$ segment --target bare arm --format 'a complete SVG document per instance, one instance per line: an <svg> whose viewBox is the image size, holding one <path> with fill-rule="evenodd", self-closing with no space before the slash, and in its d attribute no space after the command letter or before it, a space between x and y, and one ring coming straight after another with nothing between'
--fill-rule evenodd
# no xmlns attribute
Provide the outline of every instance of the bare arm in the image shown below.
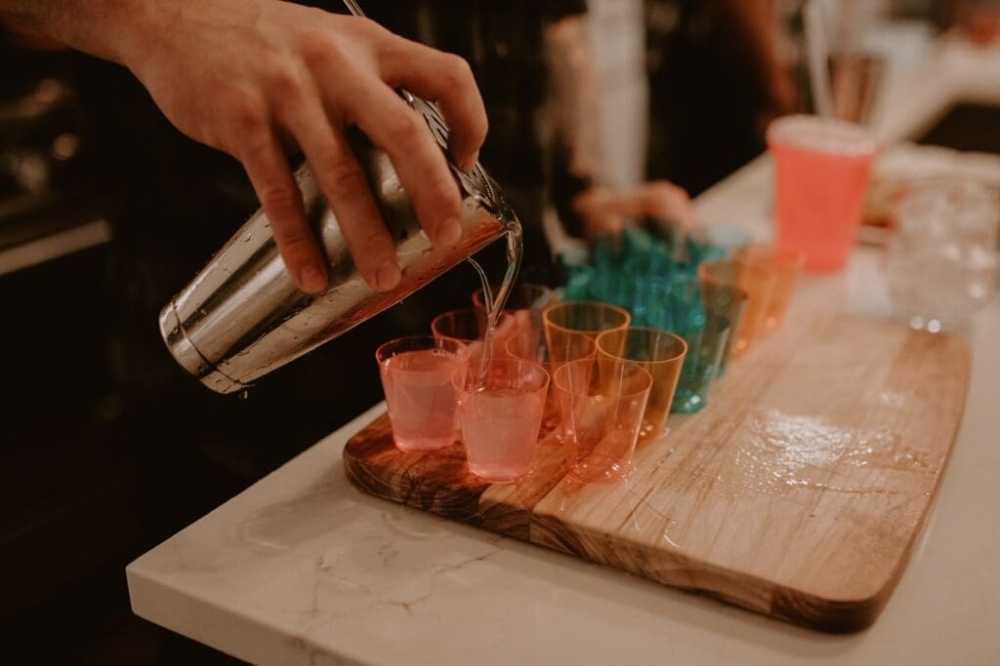
<svg viewBox="0 0 1000 666"><path fill-rule="evenodd" d="M359 166L343 135L345 126L356 125L389 154L429 236L437 244L453 244L460 234L461 197L443 156L417 115L392 90L399 85L440 104L453 130L450 151L459 165L472 165L488 129L484 107L468 65L459 58L398 37L370 21L273 0L0 0L0 21L13 30L55 39L71 47L124 65L138 77L173 124L190 137L233 155L242 162L268 215L285 263L298 285L307 292L321 292L327 283L324 257L305 216L280 139L288 135L300 146L341 226L361 273L375 289L392 289L400 279L393 246Z"/></svg>
<svg viewBox="0 0 1000 666"><path fill-rule="evenodd" d="M133 31L121 30L126 22L138 26L146 12L156 1L134 0L0 0L0 23L12 31L31 36L45 37L98 57L124 64L125 40Z"/></svg>

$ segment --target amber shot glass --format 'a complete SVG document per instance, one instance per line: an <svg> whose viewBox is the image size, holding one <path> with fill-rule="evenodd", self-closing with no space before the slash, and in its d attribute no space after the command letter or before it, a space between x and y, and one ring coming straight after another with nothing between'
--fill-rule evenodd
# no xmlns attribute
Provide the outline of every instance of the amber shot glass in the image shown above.
<svg viewBox="0 0 1000 666"><path fill-rule="evenodd" d="M553 383L572 451L572 463L567 476L573 481L586 483L627 478L633 469L633 458L653 380L652 376L639 362L623 361L603 365L589 360L579 360L563 364L555 372Z"/></svg>
<svg viewBox="0 0 1000 666"><path fill-rule="evenodd" d="M699 279L703 285L714 285L739 289L747 294L746 305L738 326L734 329L733 338L729 352L732 357L740 356L748 351L753 343L765 330L767 314L777 275L775 270L764 266L756 266L740 260L725 260L703 263L699 268Z"/></svg>
<svg viewBox="0 0 1000 666"><path fill-rule="evenodd" d="M611 330L601 334L597 339L599 373L604 377L616 372L616 365L626 363L636 362L652 376L652 383L639 434L639 441L644 442L660 436L665 432L668 418L689 347L684 339L672 333L655 328L631 327L632 328Z"/></svg>
<svg viewBox="0 0 1000 666"><path fill-rule="evenodd" d="M778 248L772 245L755 244L740 249L736 255L736 259L749 265L773 271L775 280L764 316L764 331L774 331L783 323L799 277L805 263L805 253L791 248Z"/></svg>
<svg viewBox="0 0 1000 666"><path fill-rule="evenodd" d="M540 348L522 345L523 338L513 338L507 342L507 355L512 358L539 363L552 376L557 369L565 363L580 360L588 360L593 361L596 357L596 342L589 337L581 336L569 340L561 349L561 362L554 361L544 341ZM556 442L565 442L565 430L560 428L561 416L553 387L550 382L542 420L541 435L543 439L550 433L554 433Z"/></svg>
<svg viewBox="0 0 1000 666"><path fill-rule="evenodd" d="M594 341L602 333L609 330L625 330L632 320L629 312L621 307L599 302L567 302L548 307L544 313L544 318L546 345L550 360L559 363L568 361L577 353L582 343L580 338L588 338Z"/></svg>

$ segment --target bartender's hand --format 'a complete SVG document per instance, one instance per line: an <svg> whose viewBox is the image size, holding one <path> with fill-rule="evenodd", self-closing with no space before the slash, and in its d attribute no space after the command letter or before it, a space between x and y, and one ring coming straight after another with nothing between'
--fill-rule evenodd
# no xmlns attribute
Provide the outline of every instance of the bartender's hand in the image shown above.
<svg viewBox="0 0 1000 666"><path fill-rule="evenodd" d="M459 166L472 167L488 128L485 110L469 67L462 59L401 38L366 19L338 15L277 0L201 0L194 2L151 0L50 0L39 5L31 0L0 0L0 16L31 31L54 37L76 48L124 64L141 80L171 122L190 137L231 154L243 164L269 218L285 263L301 289L315 294L327 286L326 264L316 236L307 225L302 202L282 145L290 139L301 148L341 226L358 268L370 285L383 291L395 287L401 277L393 246L358 163L345 140L344 128L355 124L388 153L428 235L435 244L452 244L460 237L461 197L444 157L420 117L392 89L400 85L425 98L438 101L452 129L450 151Z"/></svg>

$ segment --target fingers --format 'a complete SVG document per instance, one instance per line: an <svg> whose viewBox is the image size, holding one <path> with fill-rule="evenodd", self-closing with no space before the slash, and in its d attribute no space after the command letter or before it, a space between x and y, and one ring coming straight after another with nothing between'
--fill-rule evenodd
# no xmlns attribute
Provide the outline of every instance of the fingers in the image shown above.
<svg viewBox="0 0 1000 666"><path fill-rule="evenodd" d="M640 186L638 195L644 214L667 223L677 224L686 229L691 229L695 224L695 213L688 194L685 190L666 181L656 181Z"/></svg>
<svg viewBox="0 0 1000 666"><path fill-rule="evenodd" d="M640 208L634 198L602 187L594 187L576 196L573 202L574 209L583 219L587 236L593 238L604 236L616 236L624 230L628 219L637 215L641 212Z"/></svg>
<svg viewBox="0 0 1000 666"><path fill-rule="evenodd" d="M308 293L321 293L327 286L326 262L316 240L314 233L307 225L300 193L276 138L270 131L262 131L257 138L245 142L245 147L237 153L258 195L262 206L271 222L271 228L287 269L300 289Z"/></svg>
<svg viewBox="0 0 1000 666"><path fill-rule="evenodd" d="M386 151L392 161L403 186L410 196L421 224L435 245L452 246L461 236L461 200L458 188L442 152L429 131L424 120L381 80L373 79L346 83L344 89L352 92L339 103L347 119L357 124L373 142ZM336 101L328 101L331 107L338 108Z"/></svg>
<svg viewBox="0 0 1000 666"><path fill-rule="evenodd" d="M464 169L470 169L478 159L478 153L487 134L488 124L485 108L472 72L465 59L393 35L380 58L381 75L390 88L401 86L426 99L438 102L450 128L449 149L454 160Z"/></svg>
<svg viewBox="0 0 1000 666"><path fill-rule="evenodd" d="M401 279L401 273L396 260L395 249L390 235L384 224L361 167L347 142L331 125L317 94L314 98L306 100L290 109L284 122L302 148L319 187L334 213L352 256L362 276L373 289L386 292L396 287Z"/></svg>
<svg viewBox="0 0 1000 666"><path fill-rule="evenodd" d="M644 216L669 224L676 224L688 229L695 225L695 213L688 194L681 188L666 181L653 181L629 189L618 191L597 187L591 189L577 196L574 202L574 209L586 219L594 222L597 227L608 226L607 220L616 219L622 220Z"/></svg>

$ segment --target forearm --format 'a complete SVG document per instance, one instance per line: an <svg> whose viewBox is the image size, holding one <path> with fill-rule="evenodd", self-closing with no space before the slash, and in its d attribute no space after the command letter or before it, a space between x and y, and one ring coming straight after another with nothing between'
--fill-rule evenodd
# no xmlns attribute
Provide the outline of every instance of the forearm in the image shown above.
<svg viewBox="0 0 1000 666"><path fill-rule="evenodd" d="M18 33L49 38L73 48L98 57L126 64L126 55L138 40L139 26L148 21L156 10L162 9L163 0L0 0L0 25Z"/></svg>

